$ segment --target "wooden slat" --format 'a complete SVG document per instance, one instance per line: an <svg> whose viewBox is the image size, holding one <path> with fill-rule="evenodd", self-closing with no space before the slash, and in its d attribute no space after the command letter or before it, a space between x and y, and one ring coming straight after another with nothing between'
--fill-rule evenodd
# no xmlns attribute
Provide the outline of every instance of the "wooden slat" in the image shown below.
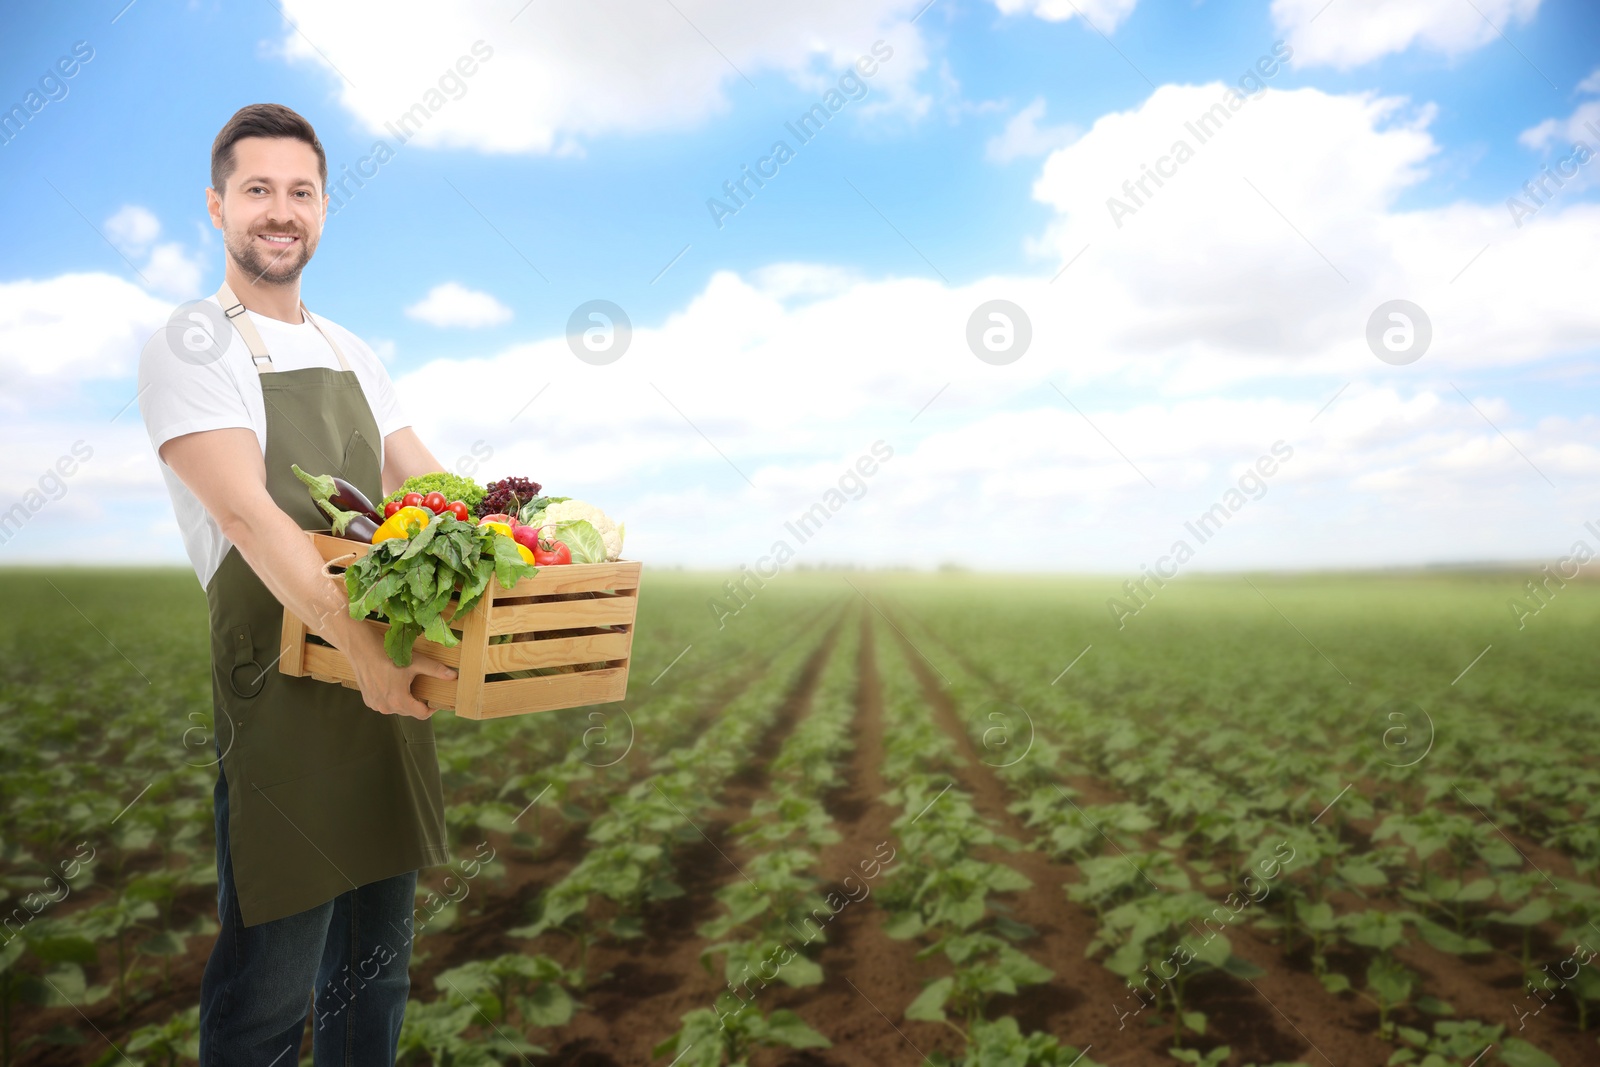
<svg viewBox="0 0 1600 1067"><path fill-rule="evenodd" d="M309 629L293 612L284 609L280 645L283 652L279 660L279 668L281 673L292 676L304 676L304 650Z"/></svg>
<svg viewBox="0 0 1600 1067"><path fill-rule="evenodd" d="M485 683L481 718L492 718L622 701L627 693L627 668L609 668L602 670L544 676L536 678Z"/></svg>
<svg viewBox="0 0 1600 1067"><path fill-rule="evenodd" d="M547 667L626 659L629 655L632 637L631 633L615 633L496 644L489 645L484 661L486 674L541 667Z"/></svg>
<svg viewBox="0 0 1600 1067"><path fill-rule="evenodd" d="M643 565L637 561L618 560L613 562L540 567L535 576L521 580L509 590L497 590L497 598L576 592L637 590Z"/></svg>
<svg viewBox="0 0 1600 1067"><path fill-rule="evenodd" d="M488 641L488 618L492 597L486 594L462 620L464 624L459 651L456 713L462 717L478 719L483 717L481 710L485 669L484 665Z"/></svg>
<svg viewBox="0 0 1600 1067"><path fill-rule="evenodd" d="M413 643L413 654L423 654L453 667L459 666L460 658L460 645L447 647L420 635ZM367 618L363 623L380 637L384 636L389 628L388 624ZM292 614L285 611L285 641L287 641L289 619L293 618ZM279 664L287 664L295 653L291 650L285 654ZM290 671L286 666L282 673L302 675L306 673L303 669ZM302 639L301 644L305 647L327 647ZM453 628L459 631L460 625Z"/></svg>
<svg viewBox="0 0 1600 1067"><path fill-rule="evenodd" d="M490 614L488 632L492 635L537 631L626 624L634 622L638 601L636 597L619 596L614 598L510 605L496 603Z"/></svg>
<svg viewBox="0 0 1600 1067"><path fill-rule="evenodd" d="M307 674L320 680L338 683L352 689L359 689L353 670L347 657L336 649L319 645L306 645L305 650L305 666ZM419 699L438 709L453 709L456 702L457 681L418 675L413 681L412 692Z"/></svg>

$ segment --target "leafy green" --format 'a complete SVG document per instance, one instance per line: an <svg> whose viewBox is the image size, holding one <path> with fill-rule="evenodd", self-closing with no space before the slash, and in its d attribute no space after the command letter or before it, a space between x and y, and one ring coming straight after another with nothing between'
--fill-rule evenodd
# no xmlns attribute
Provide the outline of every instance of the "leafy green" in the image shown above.
<svg viewBox="0 0 1600 1067"><path fill-rule="evenodd" d="M523 561L513 541L490 528L460 521L447 512L434 516L427 525L410 538L393 538L380 542L344 572L352 619L376 612L391 624L385 636L385 651L399 667L411 664L414 641L421 636L449 648L460 643L442 616L460 587L455 617L462 617L478 604L492 575L506 589L538 572L536 567Z"/></svg>

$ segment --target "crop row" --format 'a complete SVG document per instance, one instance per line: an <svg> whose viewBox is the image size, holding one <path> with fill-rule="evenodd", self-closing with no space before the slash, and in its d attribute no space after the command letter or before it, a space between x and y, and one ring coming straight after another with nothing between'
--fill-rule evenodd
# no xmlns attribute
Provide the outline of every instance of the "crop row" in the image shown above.
<svg viewBox="0 0 1600 1067"><path fill-rule="evenodd" d="M819 850L842 839L823 800L843 780L844 762L853 745L848 728L856 712L856 655L861 632L855 613L848 615L804 713L766 769L770 793L752 803L748 817L729 828L738 854L745 857L736 874L717 892L718 914L697 929L710 942L699 958L709 973L720 971L726 985L710 1006L684 1013L679 1030L653 1049L657 1056L671 1056L677 1067L710 1067L739 1062L755 1047L826 1048L832 1044L791 1010L762 1011L755 1003L762 989L775 981L792 988L818 986L824 978L814 947L826 943L828 924L850 901L849 892L826 891L818 869Z"/></svg>
<svg viewBox="0 0 1600 1067"><path fill-rule="evenodd" d="M892 641L886 637L877 642L878 660L886 725L884 778L892 787L881 800L902 810L893 823L903 853L877 898L890 915L883 931L892 938L918 941L917 960L940 959L939 972L904 1011L905 1018L943 1024L961 1036L964 1051L954 1060L937 1051L934 1063L970 1065L1005 1063L1018 1067L1095 1066L1080 1050L1044 1032L1023 1033L1014 1017L989 1018L995 997L1016 994L1021 988L1051 981L1053 973L1016 946L1036 937L1036 930L1010 917L1008 904L994 896L1029 889L1032 881L1010 865L982 858L976 852L1015 851L1020 843L997 832L991 821L980 814L954 774L962 761L953 739L937 726L931 709L903 655L891 650Z"/></svg>
<svg viewBox="0 0 1600 1067"><path fill-rule="evenodd" d="M508 930L509 935L547 945L550 933L565 934L576 946L576 959L568 966L543 953L514 953L480 963L481 967L532 969L517 996L560 1009L531 1014L513 1012L518 997L500 1000L489 1035L471 1036L465 1032L479 1024L485 1006L481 999L452 988L445 973L435 983L445 995L432 1002L410 1002L400 1039L404 1055L426 1052L436 1062L466 1063L466 1057L534 1054L543 1051L521 1035L529 1027L562 1025L578 1006L576 997L605 977L588 974L588 956L593 946L644 937L646 907L684 895L676 879L675 860L683 846L699 838L698 824L715 805L724 783L747 760L760 738L769 730L807 663L818 650L815 644L796 642L775 655L761 679L730 701L713 727L699 735L693 743L665 751L651 763L652 773L609 799L608 808L588 826L586 851L576 865L539 895L530 924Z"/></svg>

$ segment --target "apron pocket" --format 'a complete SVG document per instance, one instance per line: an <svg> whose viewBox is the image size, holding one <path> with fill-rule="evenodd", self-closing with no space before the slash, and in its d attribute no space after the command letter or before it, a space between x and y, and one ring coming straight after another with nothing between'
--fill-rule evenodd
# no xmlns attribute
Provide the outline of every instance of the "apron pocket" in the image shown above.
<svg viewBox="0 0 1600 1067"><path fill-rule="evenodd" d="M366 470L378 469L381 473L381 467L376 450L360 430L356 429L351 433L346 446L340 475L353 482L364 479Z"/></svg>

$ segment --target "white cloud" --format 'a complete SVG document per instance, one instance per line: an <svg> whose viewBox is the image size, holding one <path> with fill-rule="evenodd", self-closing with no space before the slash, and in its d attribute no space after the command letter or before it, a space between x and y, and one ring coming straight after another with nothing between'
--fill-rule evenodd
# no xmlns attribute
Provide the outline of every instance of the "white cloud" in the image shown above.
<svg viewBox="0 0 1600 1067"><path fill-rule="evenodd" d="M1109 35L1134 9L1138 0L994 0L996 7L1004 14L1027 12L1047 21L1064 21L1076 17L1086 20L1094 28Z"/></svg>
<svg viewBox="0 0 1600 1067"><path fill-rule="evenodd" d="M1047 101L1042 97L1038 97L1009 119L1003 132L990 139L986 144L985 155L988 160L1004 164L1021 157L1042 155L1071 143L1082 132L1072 125L1040 126L1039 122L1044 116Z"/></svg>
<svg viewBox="0 0 1600 1067"><path fill-rule="evenodd" d="M436 6L419 0L387 4L381 20L360 9L308 0L286 0L284 11L296 28L286 28L281 47L287 57L327 68L345 106L373 135L393 139L387 127L415 106L422 106L418 144L504 153L582 154L581 140L609 134L692 128L732 108L730 95L749 92L743 80L778 71L810 91L823 92L881 40L892 53L868 80L870 112L873 95L914 113L928 104L915 90L917 75L927 65L924 43L909 19L921 0L818 0L754 5L727 0L681 0L676 4L640 4L617 0L526 7L524 0L453 10L445 26L417 32L440 21ZM471 64L474 42L484 42L473 75L462 77L455 66L464 55Z"/></svg>
<svg viewBox="0 0 1600 1067"><path fill-rule="evenodd" d="M132 380L143 344L164 324L173 307L126 280L104 273L71 273L48 279L0 282L0 370L8 384L0 399L0 407L11 405L24 409L54 403L73 395L85 383L108 379Z"/></svg>
<svg viewBox="0 0 1600 1067"><path fill-rule="evenodd" d="M863 281L858 272L830 264L785 262L772 264L753 270L752 277L756 288L765 294L780 300L795 297L832 297L842 295Z"/></svg>
<svg viewBox="0 0 1600 1067"><path fill-rule="evenodd" d="M146 208L136 205L126 205L104 222L103 231L107 237L130 261L144 259L143 266L137 268L143 279L154 289L169 296L192 299L198 297L205 266L198 253L177 242L155 243L162 229L158 218Z"/></svg>
<svg viewBox="0 0 1600 1067"><path fill-rule="evenodd" d="M1275 27L1293 46L1295 65L1325 65L1344 70L1417 46L1453 57L1497 41L1512 22L1529 23L1539 8L1540 0L1356 0L1272 0L1271 13Z"/></svg>
<svg viewBox="0 0 1600 1067"><path fill-rule="evenodd" d="M1555 157L1545 166L1559 173L1553 178L1545 179L1540 175L1529 175L1535 183L1544 182L1539 198L1546 199L1563 189L1568 192L1595 184L1600 158L1600 98L1581 102L1565 119L1549 118L1522 132L1518 138L1520 144ZM1589 94L1600 94L1600 69L1578 86L1580 91Z"/></svg>
<svg viewBox="0 0 1600 1067"><path fill-rule="evenodd" d="M1368 94L1333 95L1313 89L1266 90L1257 98L1240 98L1236 112L1219 103L1227 90L1215 85L1161 87L1137 108L1101 117L1080 140L1048 157L1033 192L1059 215L1036 249L1062 264L1081 254L1044 297L1034 331L1049 329L1052 315L1084 363L1164 391L1214 390L1231 381L1267 374L1343 374L1374 360L1364 341L1365 322L1379 304L1398 297L1418 302L1432 319L1435 340L1426 361L1456 367L1505 366L1580 350L1600 337L1600 312L1585 290L1597 267L1600 208L1580 203L1548 207L1550 225L1518 230L1503 205L1465 202L1420 209L1397 210L1399 197L1424 179L1438 148L1428 131L1434 110Z"/></svg>
<svg viewBox="0 0 1600 1067"><path fill-rule="evenodd" d="M131 256L143 255L161 232L160 222L154 214L144 207L136 205L126 205L105 221L104 228L105 234L111 242Z"/></svg>
<svg viewBox="0 0 1600 1067"><path fill-rule="evenodd" d="M434 286L422 300L406 308L404 313L409 317L439 327L459 327L474 328L501 324L513 318L513 312L489 293L467 289L454 281Z"/></svg>
<svg viewBox="0 0 1600 1067"><path fill-rule="evenodd" d="M169 242L155 246L141 272L155 289L171 296L197 300L206 294L200 292L205 266L199 255L190 251L183 244Z"/></svg>

